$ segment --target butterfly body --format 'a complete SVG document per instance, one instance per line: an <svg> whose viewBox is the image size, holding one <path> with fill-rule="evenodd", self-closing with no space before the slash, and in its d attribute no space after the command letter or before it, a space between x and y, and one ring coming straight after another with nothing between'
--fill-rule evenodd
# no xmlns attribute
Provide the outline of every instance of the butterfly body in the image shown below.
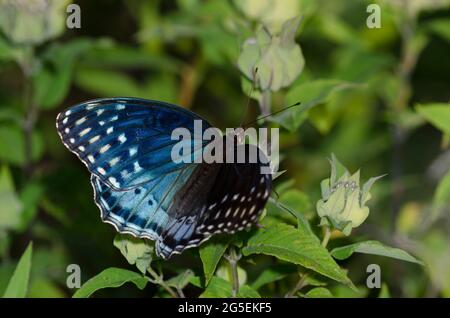
<svg viewBox="0 0 450 318"><path fill-rule="evenodd" d="M269 163L257 146L246 144L234 144L235 153L243 149L247 156L243 163L211 163L191 161L187 162L173 162L170 151L176 142L170 136L174 128L182 127L194 132L194 120L202 120L204 130L212 126L208 122L197 115L180 107L162 102L130 98L113 98L96 100L79 104L59 114L57 118L57 130L65 146L77 155L92 174L91 181L94 191L94 200L100 209L102 220L113 225L117 231L155 240L157 254L165 258L202 243L214 234L240 231L256 223L268 198L271 187L271 175L260 174L261 167ZM196 136L190 142L194 149L208 144ZM252 163L247 157L251 150L256 150L259 160ZM193 160L202 153L195 151L190 156ZM235 137L223 136L224 140Z"/></svg>

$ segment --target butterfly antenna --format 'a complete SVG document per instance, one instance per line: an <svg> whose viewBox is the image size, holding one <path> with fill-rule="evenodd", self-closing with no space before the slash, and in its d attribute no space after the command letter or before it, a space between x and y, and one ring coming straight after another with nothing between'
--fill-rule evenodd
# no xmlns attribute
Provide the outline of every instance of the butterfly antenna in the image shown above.
<svg viewBox="0 0 450 318"><path fill-rule="evenodd" d="M284 108L280 110L264 116L260 117L255 120L251 122L246 123L243 127L246 128L247 126L257 122L260 120L264 119L285 111L291 108L296 107L301 105L301 102L298 102L294 104Z"/></svg>
<svg viewBox="0 0 450 318"><path fill-rule="evenodd" d="M252 95L255 89L256 83L256 78L258 70L258 67L255 67L253 74L252 84L249 92L248 95L246 106L242 115L241 123L240 123L239 127L242 127L246 115L249 108L250 103Z"/></svg>

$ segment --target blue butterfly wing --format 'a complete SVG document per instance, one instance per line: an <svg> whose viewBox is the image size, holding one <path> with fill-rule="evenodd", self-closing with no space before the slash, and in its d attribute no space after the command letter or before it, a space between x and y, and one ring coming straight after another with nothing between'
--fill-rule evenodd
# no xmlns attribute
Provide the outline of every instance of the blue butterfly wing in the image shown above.
<svg viewBox="0 0 450 318"><path fill-rule="evenodd" d="M138 237L148 238L154 240L158 239L164 229L173 218L169 213L170 203L181 185L184 184L191 174L194 166L190 165L179 171L171 172L160 176L140 186L130 189L122 191L114 191L94 175L91 175L91 183L94 189L94 199L101 212L101 217L104 222L112 224L120 233L128 233Z"/></svg>
<svg viewBox="0 0 450 318"><path fill-rule="evenodd" d="M176 163L172 160L171 151L177 140L170 140L173 129L181 127L186 128L193 136L190 146L201 149L203 141L194 134L194 120L202 120L202 132L211 125L195 114L180 107L160 102L130 98L113 98L96 100L76 105L58 115L57 120L57 130L65 146L77 155L92 174L91 183L94 189L94 199L100 209L102 220L113 225L118 231L155 240L174 216L168 212L179 189L188 180L197 164L192 163L200 151L194 151L191 155L191 163L180 162Z"/></svg>
<svg viewBox="0 0 450 318"><path fill-rule="evenodd" d="M74 152L93 174L112 189L122 190L144 184L165 174L183 169L188 163L183 162L175 163L172 159L172 148L179 141L171 139L172 131L177 128L182 127L193 133L190 145L194 151L190 154L190 162L194 162L196 157L200 155L203 142L200 135L194 135L194 120L201 120L202 126L201 133L211 125L196 114L177 106L161 102L130 98L113 98L111 99L101 99L79 104L59 114L57 118L57 130L64 144L70 151Z"/></svg>
<svg viewBox="0 0 450 318"><path fill-rule="evenodd" d="M165 258L199 244L215 234L224 232L233 233L248 227L256 222L269 196L271 184L271 175L259 175L262 163L220 164L193 163L204 145L204 141L194 133L194 120L200 120L202 124L201 134L211 126L205 120L193 113L177 106L160 102L130 98L112 98L95 100L77 105L59 114L57 118L57 130L63 142L69 150L75 153L92 174L91 182L94 189L95 201L101 211L102 220L113 225L118 231L155 240L157 254ZM171 152L177 140L171 140L172 131L180 127L187 128L193 138L188 146L196 150L190 154L190 163L173 161Z"/></svg>
<svg viewBox="0 0 450 318"><path fill-rule="evenodd" d="M261 150L254 145L238 145L236 148L245 148L246 159L244 163L233 163L211 164L203 163L195 168L192 179L188 180L185 186L179 189L178 195L184 199L179 204L175 196L175 205L169 213L176 216L171 218L159 236L156 245L157 254L167 259L174 254L179 254L188 248L197 246L208 239L213 235L223 233L234 233L248 228L257 222L263 210L271 191L272 179L270 174L261 174L261 167L268 167L268 162ZM248 156L252 149L258 153L258 162L251 163Z"/></svg>

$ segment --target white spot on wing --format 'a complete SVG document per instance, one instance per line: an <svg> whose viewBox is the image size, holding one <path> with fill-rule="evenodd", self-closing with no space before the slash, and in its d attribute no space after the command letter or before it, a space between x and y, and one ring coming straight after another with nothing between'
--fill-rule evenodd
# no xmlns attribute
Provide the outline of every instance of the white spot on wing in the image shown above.
<svg viewBox="0 0 450 318"><path fill-rule="evenodd" d="M98 135L94 137L89 140L90 145L91 144L99 140L100 138L100 136Z"/></svg>
<svg viewBox="0 0 450 318"><path fill-rule="evenodd" d="M106 134L109 134L113 132L113 127L109 127L106 132L108 133Z"/></svg>
<svg viewBox="0 0 450 318"><path fill-rule="evenodd" d="M136 160L134 163L134 172L136 172L136 173L142 170L142 168Z"/></svg>
<svg viewBox="0 0 450 318"><path fill-rule="evenodd" d="M100 174L105 175L106 173L106 172L102 167L98 167L97 170Z"/></svg>
<svg viewBox="0 0 450 318"><path fill-rule="evenodd" d="M131 156L132 156L136 154L137 152L137 147L132 147L131 149L130 147L129 154Z"/></svg>
<svg viewBox="0 0 450 318"><path fill-rule="evenodd" d="M108 144L104 145L102 148L101 146L100 153L104 153L105 152L111 147L110 144Z"/></svg>
<svg viewBox="0 0 450 318"><path fill-rule="evenodd" d="M97 105L99 104L97 103L90 103L92 104L88 104L86 107L87 110L91 110L92 109Z"/></svg>
<svg viewBox="0 0 450 318"><path fill-rule="evenodd" d="M65 119L64 117L63 124L66 124L68 121L68 117L66 117Z"/></svg>
<svg viewBox="0 0 450 318"><path fill-rule="evenodd" d="M88 133L91 129L92 128L87 128L85 129L79 133L80 138L82 136L83 136Z"/></svg>
<svg viewBox="0 0 450 318"><path fill-rule="evenodd" d="M86 121L86 117L84 117L80 119L75 122L75 125L79 125Z"/></svg>
<svg viewBox="0 0 450 318"><path fill-rule="evenodd" d="M121 142L119 143L124 143L127 139L125 136L125 134L121 134L118 138L118 140Z"/></svg>
<svg viewBox="0 0 450 318"><path fill-rule="evenodd" d="M95 162L95 160L93 156L92 155L88 155L88 157L87 157L90 162L93 163Z"/></svg>
<svg viewBox="0 0 450 318"><path fill-rule="evenodd" d="M109 164L111 167L118 163L120 161L120 157L117 157L113 158L113 159L109 161Z"/></svg>

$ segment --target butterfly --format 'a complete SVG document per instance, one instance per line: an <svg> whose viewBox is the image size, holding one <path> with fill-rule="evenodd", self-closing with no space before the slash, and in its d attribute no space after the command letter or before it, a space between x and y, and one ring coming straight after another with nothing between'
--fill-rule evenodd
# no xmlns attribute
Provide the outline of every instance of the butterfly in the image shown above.
<svg viewBox="0 0 450 318"><path fill-rule="evenodd" d="M113 225L118 232L131 234L136 237L154 240L157 255L164 259L199 245L215 234L236 232L249 228L258 221L271 191L272 179L270 174L261 174L261 167L269 165L267 158L255 144L235 143L235 150L245 150L246 160L240 163L211 163L191 161L174 161L171 156L172 148L177 141L170 137L174 129L181 127L194 132L194 121L201 120L203 132L212 125L196 114L181 107L164 102L133 98L104 98L80 103L58 114L56 122L57 131L64 145L84 163L91 174L90 180L94 191L94 199L101 212L102 221ZM208 144L196 134L190 143L198 149ZM253 163L248 160L248 154L256 150L259 159ZM237 137L225 135L224 139ZM190 156L196 156L195 150Z"/></svg>

